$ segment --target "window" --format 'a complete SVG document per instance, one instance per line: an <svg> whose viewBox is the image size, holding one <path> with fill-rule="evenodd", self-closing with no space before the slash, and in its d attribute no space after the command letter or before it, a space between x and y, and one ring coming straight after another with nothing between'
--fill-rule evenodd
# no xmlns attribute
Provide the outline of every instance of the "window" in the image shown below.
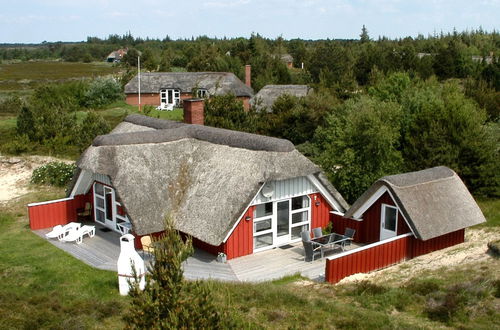
<svg viewBox="0 0 500 330"><path fill-rule="evenodd" d="M160 91L160 100L162 104L173 104L177 106L180 104L180 90L176 89L163 89L161 90Z"/></svg>
<svg viewBox="0 0 500 330"><path fill-rule="evenodd" d="M310 203L310 198L304 195L304 196L293 197L291 200L291 240L296 240L301 238L300 234L302 231L309 230Z"/></svg>
<svg viewBox="0 0 500 330"><path fill-rule="evenodd" d="M208 98L209 96L208 90L204 89L197 89L196 92L196 97L201 98Z"/></svg>
<svg viewBox="0 0 500 330"><path fill-rule="evenodd" d="M384 229L387 230L392 231L396 231L397 215L397 208L392 207L387 205L384 205L385 209L384 224Z"/></svg>
<svg viewBox="0 0 500 330"><path fill-rule="evenodd" d="M257 205L255 209L254 216L255 218L259 218L267 216L271 216L273 212L273 203L271 202L263 204L261 204Z"/></svg>
<svg viewBox="0 0 500 330"><path fill-rule="evenodd" d="M296 197L292 198L292 210L296 210L309 207L309 198L306 196L298 196L300 197Z"/></svg>

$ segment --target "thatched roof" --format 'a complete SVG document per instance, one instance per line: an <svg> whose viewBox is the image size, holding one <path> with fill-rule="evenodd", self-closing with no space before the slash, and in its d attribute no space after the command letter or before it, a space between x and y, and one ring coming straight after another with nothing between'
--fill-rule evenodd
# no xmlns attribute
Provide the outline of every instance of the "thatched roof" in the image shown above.
<svg viewBox="0 0 500 330"><path fill-rule="evenodd" d="M210 95L221 95L231 93L240 97L252 97L254 93L252 89L246 85L232 73L222 72L154 72L150 73L141 73L141 93L159 93L161 89L178 89L183 93L192 93L192 89L207 89ZM131 94L138 93L138 77L137 75L125 85L125 94Z"/></svg>
<svg viewBox="0 0 500 330"><path fill-rule="evenodd" d="M320 181L320 169L296 150L289 141L251 134L157 119L131 114L108 135L97 137L92 144L82 155L77 164L79 168L109 176L117 194L123 203L135 231L139 236L164 230L164 217L170 213L175 220L177 229L212 245L220 245L235 223L252 200L264 182L315 174ZM326 188L342 207L349 207L332 186Z"/></svg>
<svg viewBox="0 0 500 330"><path fill-rule="evenodd" d="M486 221L479 207L461 179L453 170L443 166L439 166L425 170L383 177L372 185L351 207L346 213L344 217L353 217L381 187L385 186L393 196L397 205L418 239L426 240L481 223Z"/></svg>
<svg viewBox="0 0 500 330"><path fill-rule="evenodd" d="M278 97L285 95L289 95L297 97L305 97L313 90L306 85L266 85L252 98L250 102L252 106L258 110L265 111L271 111L272 106Z"/></svg>

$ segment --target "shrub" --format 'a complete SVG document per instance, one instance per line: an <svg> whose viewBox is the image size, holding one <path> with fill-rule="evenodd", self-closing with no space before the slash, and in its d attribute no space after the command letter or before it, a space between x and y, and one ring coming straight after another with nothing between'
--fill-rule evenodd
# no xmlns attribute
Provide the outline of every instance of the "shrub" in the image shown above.
<svg viewBox="0 0 500 330"><path fill-rule="evenodd" d="M19 135L15 137L12 141L8 142L3 148L7 153L12 154L18 155L19 154L32 151L34 147L29 138L26 134L22 134L24 135Z"/></svg>
<svg viewBox="0 0 500 330"><path fill-rule="evenodd" d="M21 110L23 105L23 101L18 97L16 96L12 96L0 102L0 113L7 113L18 114Z"/></svg>
<svg viewBox="0 0 500 330"><path fill-rule="evenodd" d="M107 121L101 116L97 113L93 111L88 111L87 115L81 124L78 128L78 133L74 137L75 143L82 149L88 146L96 136L105 134L110 131L110 127Z"/></svg>
<svg viewBox="0 0 500 330"><path fill-rule="evenodd" d="M83 98L82 106L89 108L100 108L122 98L122 88L119 82L111 78L97 78L89 84L88 88L85 92Z"/></svg>
<svg viewBox="0 0 500 330"><path fill-rule="evenodd" d="M498 258L499 256L500 258L500 240L495 240L497 241L492 241L487 244L488 248L492 255Z"/></svg>
<svg viewBox="0 0 500 330"><path fill-rule="evenodd" d="M55 186L62 187L68 184L73 175L73 173L76 167L74 164L68 164L61 162L51 162L42 166L41 166L34 170L31 179L31 183L38 184L42 184Z"/></svg>
<svg viewBox="0 0 500 330"><path fill-rule="evenodd" d="M431 279L426 279L422 280L419 280L413 281L406 285L405 288L407 290L414 294L417 294L422 296L426 296L434 292L437 292L440 288L440 287L436 281Z"/></svg>

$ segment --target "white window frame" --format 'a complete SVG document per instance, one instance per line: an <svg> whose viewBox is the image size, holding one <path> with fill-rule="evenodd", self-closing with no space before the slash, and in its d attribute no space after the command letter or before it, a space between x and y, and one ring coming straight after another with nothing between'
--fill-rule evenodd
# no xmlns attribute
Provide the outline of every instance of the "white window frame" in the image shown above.
<svg viewBox="0 0 500 330"><path fill-rule="evenodd" d="M259 236L264 235L271 233L273 236L273 244L271 245L255 249L255 245L254 248L254 252L256 252L266 250L274 247L274 243L275 241L274 236L274 225L275 207L274 202L265 202L266 203L262 203L255 205L253 220L253 233L252 240L254 240L254 238ZM267 203L271 203L272 205L272 211L271 215L266 215L262 217L257 218L255 215L257 206L267 204ZM267 220L271 220L271 228L263 231L256 232L256 222L264 221Z"/></svg>
<svg viewBox="0 0 500 330"><path fill-rule="evenodd" d="M180 102L180 90L178 89L172 88L169 88L165 89L161 89L160 92L160 100L161 104L179 106Z"/></svg>
<svg viewBox="0 0 500 330"><path fill-rule="evenodd" d="M119 232L123 234L124 232L124 226L120 226L118 225L124 223L129 224L130 221L127 215L123 216L118 214L118 206L122 206L122 204L116 200L116 192L114 188L100 182L94 181L93 185L94 213L94 217L95 221L115 231ZM109 220L106 219L106 189L111 190L112 196L112 211L113 219ZM104 195L97 193L95 188L97 184L103 186L103 191ZM103 212L104 216L103 223L97 219L97 212L99 211ZM97 203L97 199L101 199L104 203L104 207L99 207ZM130 228L130 225L124 225L125 227Z"/></svg>
<svg viewBox="0 0 500 330"><path fill-rule="evenodd" d="M398 215L399 211L398 207L391 205L383 203L381 205L381 217L380 228L381 232L379 236L380 236L380 240L382 240L382 230L396 234L393 236L397 236L398 224ZM396 210L395 219L395 227L394 231L386 229L385 230L386 213L386 209L389 208ZM386 239L388 238L383 238Z"/></svg>
<svg viewBox="0 0 500 330"><path fill-rule="evenodd" d="M274 248L281 245L293 243L301 241L301 238L292 239L292 229L296 227L307 225L310 231L311 225L311 216L312 202L311 197L307 194L290 197L283 199L267 201L263 203L255 204L255 207L269 203L272 203L272 214L261 217L255 217L255 210L254 208L253 223L253 234L252 239L261 235L272 234L273 238L273 244L265 247L257 248L254 247L253 252L258 252ZM277 203L289 201L289 240L285 243L277 243L278 238L277 235ZM303 197L304 195L308 201L308 207L292 210L292 199L298 197ZM266 220L271 220L271 228L260 232L255 232L257 222ZM299 213L307 211L307 220L296 223L292 223L293 214Z"/></svg>
<svg viewBox="0 0 500 330"><path fill-rule="evenodd" d="M209 93L207 89L201 88L196 90L196 97L201 98L207 98L209 97Z"/></svg>

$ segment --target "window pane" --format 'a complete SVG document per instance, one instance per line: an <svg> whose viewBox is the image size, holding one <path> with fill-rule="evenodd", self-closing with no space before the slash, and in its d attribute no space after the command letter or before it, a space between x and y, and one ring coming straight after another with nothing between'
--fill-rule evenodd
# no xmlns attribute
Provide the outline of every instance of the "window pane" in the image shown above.
<svg viewBox="0 0 500 330"><path fill-rule="evenodd" d="M268 233L270 234L266 234L254 237L254 249L258 249L264 247L273 245L273 237L272 233Z"/></svg>
<svg viewBox="0 0 500 330"><path fill-rule="evenodd" d="M289 201L283 201L285 202L281 202L277 203L277 236L289 235L289 229L290 225L289 220Z"/></svg>
<svg viewBox="0 0 500 330"><path fill-rule="evenodd" d="M99 210L97 210L96 215L96 220L102 222L104 222L104 212L103 212Z"/></svg>
<svg viewBox="0 0 500 330"><path fill-rule="evenodd" d="M95 193L99 195L104 196L104 189L102 184L96 183L95 186Z"/></svg>
<svg viewBox="0 0 500 330"><path fill-rule="evenodd" d="M301 238L301 232L309 230L309 225L308 224L304 225L295 227L292 227L291 232L291 239L297 239Z"/></svg>
<svg viewBox="0 0 500 330"><path fill-rule="evenodd" d="M272 215L273 211L273 204L271 201L270 203L260 204L256 206L255 211L254 217L257 218L268 216Z"/></svg>
<svg viewBox="0 0 500 330"><path fill-rule="evenodd" d="M304 212L300 212L292 214L292 224L294 224L307 221L308 219L308 211L302 211Z"/></svg>
<svg viewBox="0 0 500 330"><path fill-rule="evenodd" d="M104 200L101 198L96 198L96 201L97 207L104 208Z"/></svg>
<svg viewBox="0 0 500 330"><path fill-rule="evenodd" d="M395 231L396 229L396 219L397 209L390 207L385 207L385 222L384 227L386 230Z"/></svg>
<svg viewBox="0 0 500 330"><path fill-rule="evenodd" d="M300 197L296 197L292 198L292 210L294 210L308 207L309 205L309 198L306 196L298 196Z"/></svg>
<svg viewBox="0 0 500 330"><path fill-rule="evenodd" d="M271 219L267 219L265 220L259 221L254 223L254 233L255 233L271 229L272 224L272 220Z"/></svg>

